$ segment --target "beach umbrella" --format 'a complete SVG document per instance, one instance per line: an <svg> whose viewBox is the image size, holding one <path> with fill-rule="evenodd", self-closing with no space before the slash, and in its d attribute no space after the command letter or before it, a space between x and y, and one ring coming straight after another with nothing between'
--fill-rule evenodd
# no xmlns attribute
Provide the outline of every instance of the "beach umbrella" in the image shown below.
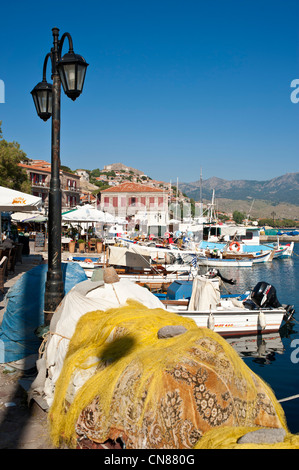
<svg viewBox="0 0 299 470"><path fill-rule="evenodd" d="M27 223L28 222L43 223L48 221L48 217L47 217L43 215L37 215L31 218L27 219Z"/></svg>
<svg viewBox="0 0 299 470"><path fill-rule="evenodd" d="M36 210L40 208L42 204L42 198L34 196L30 194L25 193L8 188L0 186L0 212L5 211L23 212L27 212L32 210Z"/></svg>
<svg viewBox="0 0 299 470"><path fill-rule="evenodd" d="M28 213L24 212L16 212L11 215L11 220L15 222L21 222L19 223L30 222L35 222L40 223L45 222L49 219L47 217L39 213L35 213L29 212Z"/></svg>
<svg viewBox="0 0 299 470"><path fill-rule="evenodd" d="M62 220L66 222L93 222L114 223L118 220L110 214L97 209L91 205L85 205L68 212L62 213Z"/></svg>
<svg viewBox="0 0 299 470"><path fill-rule="evenodd" d="M2 239L1 232L2 234L1 221L1 212L16 212L14 211L22 212L40 209L42 203L42 199L38 197L32 195L1 186L0 187L0 240Z"/></svg>

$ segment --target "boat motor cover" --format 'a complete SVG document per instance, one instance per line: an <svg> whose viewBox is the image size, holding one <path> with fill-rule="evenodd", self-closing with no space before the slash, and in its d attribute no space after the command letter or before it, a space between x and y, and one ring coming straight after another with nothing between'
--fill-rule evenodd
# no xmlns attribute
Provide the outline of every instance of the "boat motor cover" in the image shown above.
<svg viewBox="0 0 299 470"><path fill-rule="evenodd" d="M276 291L275 287L270 284L266 282L262 281L257 284L252 291L251 298L255 304L259 307L266 308L277 308L282 307L277 298Z"/></svg>

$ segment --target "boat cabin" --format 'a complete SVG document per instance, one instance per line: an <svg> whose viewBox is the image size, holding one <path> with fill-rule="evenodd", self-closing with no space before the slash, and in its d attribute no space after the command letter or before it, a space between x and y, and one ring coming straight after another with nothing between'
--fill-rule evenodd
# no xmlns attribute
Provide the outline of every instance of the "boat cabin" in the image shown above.
<svg viewBox="0 0 299 470"><path fill-rule="evenodd" d="M260 241L260 228L253 226L245 226L223 225L218 225L213 225L205 226L203 230L203 240L211 242L228 242L232 240L242 242L248 245L258 245Z"/></svg>

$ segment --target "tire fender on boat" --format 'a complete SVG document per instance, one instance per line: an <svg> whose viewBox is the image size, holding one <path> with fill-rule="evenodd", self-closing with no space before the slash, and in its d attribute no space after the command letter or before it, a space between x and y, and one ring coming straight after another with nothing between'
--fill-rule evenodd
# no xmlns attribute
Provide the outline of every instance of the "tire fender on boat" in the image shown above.
<svg viewBox="0 0 299 470"><path fill-rule="evenodd" d="M214 330L215 326L215 320L213 315L210 311L207 323L208 328L212 330Z"/></svg>
<svg viewBox="0 0 299 470"><path fill-rule="evenodd" d="M259 312L258 321L258 326L260 326L261 330L264 330L266 327L266 320L265 315L263 311L261 311Z"/></svg>

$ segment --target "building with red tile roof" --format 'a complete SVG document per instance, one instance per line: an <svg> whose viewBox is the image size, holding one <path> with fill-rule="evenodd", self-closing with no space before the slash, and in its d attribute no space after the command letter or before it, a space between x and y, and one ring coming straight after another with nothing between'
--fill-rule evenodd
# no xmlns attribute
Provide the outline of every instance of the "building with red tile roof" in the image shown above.
<svg viewBox="0 0 299 470"><path fill-rule="evenodd" d="M155 187L133 182L125 182L118 185L101 191L100 201L101 209L116 216L124 217L130 220L134 215L136 221L141 214L148 219L148 226L161 226L166 224L166 217L168 209L168 194L167 192Z"/></svg>
<svg viewBox="0 0 299 470"><path fill-rule="evenodd" d="M152 192L161 193L165 192L162 189L156 188L152 186L148 186L140 183L129 182L125 182L120 184L116 187L111 187L101 192L104 193L110 192L127 193L137 193Z"/></svg>
<svg viewBox="0 0 299 470"><path fill-rule="evenodd" d="M46 207L48 204L48 198L50 186L51 172L51 164L43 160L31 160L25 163L19 163L20 167L26 170L32 189L32 194L36 196L41 197L44 204ZM80 195L81 191L80 186L80 177L79 175L60 169L60 176L62 195L62 209L74 207L80 203Z"/></svg>

